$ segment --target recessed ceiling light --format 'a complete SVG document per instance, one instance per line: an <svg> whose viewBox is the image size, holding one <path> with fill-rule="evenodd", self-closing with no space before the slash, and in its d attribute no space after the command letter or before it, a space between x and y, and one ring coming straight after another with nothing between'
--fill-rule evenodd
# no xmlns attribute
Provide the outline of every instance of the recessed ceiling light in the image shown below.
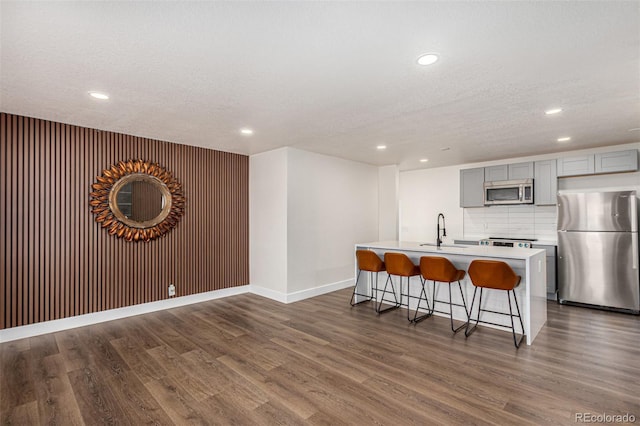
<svg viewBox="0 0 640 426"><path fill-rule="evenodd" d="M571 137L561 137L557 139L557 142L567 142L571 140Z"/></svg>
<svg viewBox="0 0 640 426"><path fill-rule="evenodd" d="M429 161L427 158L425 158L418 160L422 163L425 163Z"/></svg>
<svg viewBox="0 0 640 426"><path fill-rule="evenodd" d="M106 94L101 92L94 91L90 91L88 92L90 96L96 99L103 100L107 100L109 99L109 95Z"/></svg>
<svg viewBox="0 0 640 426"><path fill-rule="evenodd" d="M420 65L429 65L433 64L438 61L439 57L436 53L429 53L422 55L417 59L417 63Z"/></svg>
<svg viewBox="0 0 640 426"><path fill-rule="evenodd" d="M244 135L253 135L254 131L251 129L245 128L240 130L240 133Z"/></svg>
<svg viewBox="0 0 640 426"><path fill-rule="evenodd" d="M545 112L546 115L552 115L557 114L563 111L562 108L555 108L547 110Z"/></svg>
<svg viewBox="0 0 640 426"><path fill-rule="evenodd" d="M388 147L385 145L378 145L376 148L379 150L384 150Z"/></svg>

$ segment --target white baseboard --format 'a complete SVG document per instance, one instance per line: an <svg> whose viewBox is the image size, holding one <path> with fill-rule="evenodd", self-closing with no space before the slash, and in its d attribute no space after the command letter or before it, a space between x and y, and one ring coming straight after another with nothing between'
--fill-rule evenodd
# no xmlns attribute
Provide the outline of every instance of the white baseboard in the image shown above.
<svg viewBox="0 0 640 426"><path fill-rule="evenodd" d="M341 281L324 285L317 287L289 293L285 293L276 291L263 287L254 284L250 286L250 292L254 294L268 298L286 304L295 302L335 291L353 286L354 280L351 279Z"/></svg>
<svg viewBox="0 0 640 426"><path fill-rule="evenodd" d="M351 279L341 281L324 285L322 286L286 294L286 303L290 303L321 295L346 288L351 287L355 284L353 279Z"/></svg>
<svg viewBox="0 0 640 426"><path fill-rule="evenodd" d="M123 318L207 301L250 292L250 286L246 285L191 295L157 301L104 311L44 322L0 330L0 343L16 340L20 339L99 323Z"/></svg>
<svg viewBox="0 0 640 426"><path fill-rule="evenodd" d="M283 303L287 303L287 294L285 293L273 290L253 284L250 284L250 292L257 295L264 297Z"/></svg>
<svg viewBox="0 0 640 426"><path fill-rule="evenodd" d="M283 303L291 303L353 286L354 279L350 279L313 288L290 293L283 293L255 285L248 285L213 291L168 299L88 314L0 330L0 343L41 335L133 316L187 305L247 293L251 293Z"/></svg>

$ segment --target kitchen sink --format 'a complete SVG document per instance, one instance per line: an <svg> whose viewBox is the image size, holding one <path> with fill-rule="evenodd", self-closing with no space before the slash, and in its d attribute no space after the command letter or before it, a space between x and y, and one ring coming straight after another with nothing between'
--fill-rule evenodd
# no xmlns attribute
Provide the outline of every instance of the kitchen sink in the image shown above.
<svg viewBox="0 0 640 426"><path fill-rule="evenodd" d="M443 248L466 248L467 246L462 245L450 244L441 244L440 247ZM422 246L436 247L437 245L434 243L423 243L419 245Z"/></svg>

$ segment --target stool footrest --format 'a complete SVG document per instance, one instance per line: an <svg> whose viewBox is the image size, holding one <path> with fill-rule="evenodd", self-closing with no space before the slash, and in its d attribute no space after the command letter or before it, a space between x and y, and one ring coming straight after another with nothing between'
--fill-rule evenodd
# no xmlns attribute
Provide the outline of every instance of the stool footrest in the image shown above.
<svg viewBox="0 0 640 426"><path fill-rule="evenodd" d="M518 304L516 295L514 290L506 290L509 306L509 313L490 310L481 308L482 302L483 287L475 287L469 314L469 318L466 325L465 336L467 337L475 331L479 323L484 323L511 330L515 347L518 349L525 336L524 326ZM487 312L500 315L507 316L510 318L511 326L507 326L505 325L479 319L482 312ZM471 323L471 314L475 303L475 299L478 288L480 288L480 295L477 314L473 327L470 327ZM520 323L522 333L519 339L517 339L515 325L513 318L518 318ZM513 313L510 293L513 293L513 296L517 311L517 316Z"/></svg>
<svg viewBox="0 0 640 426"><path fill-rule="evenodd" d="M368 294L363 294L354 292L352 295L352 298L351 306L355 306L373 300L373 296ZM359 301L360 302L353 302L355 296L367 297L367 299Z"/></svg>
<svg viewBox="0 0 640 426"><path fill-rule="evenodd" d="M376 308L376 312L379 314L383 313L400 308L400 306L398 305L393 305L384 309Z"/></svg>
<svg viewBox="0 0 640 426"><path fill-rule="evenodd" d="M497 323L483 320L478 320L477 322L479 323L492 325L503 328L507 330L511 331L511 327L507 325ZM508 314L504 314L508 316L510 315ZM472 327L475 328L475 327L476 326Z"/></svg>

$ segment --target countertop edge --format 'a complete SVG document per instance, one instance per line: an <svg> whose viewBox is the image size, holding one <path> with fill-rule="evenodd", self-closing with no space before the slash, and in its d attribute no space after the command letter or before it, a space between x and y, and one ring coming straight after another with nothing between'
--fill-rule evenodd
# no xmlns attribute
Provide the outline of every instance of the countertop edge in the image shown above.
<svg viewBox="0 0 640 426"><path fill-rule="evenodd" d="M497 258L526 260L540 253L545 253L545 249L483 246L467 246L463 248L457 247L444 247L422 246L420 242L397 241L378 241L372 242L358 243L354 246L371 249L387 250L408 251L422 253L435 253L451 255L472 256Z"/></svg>

